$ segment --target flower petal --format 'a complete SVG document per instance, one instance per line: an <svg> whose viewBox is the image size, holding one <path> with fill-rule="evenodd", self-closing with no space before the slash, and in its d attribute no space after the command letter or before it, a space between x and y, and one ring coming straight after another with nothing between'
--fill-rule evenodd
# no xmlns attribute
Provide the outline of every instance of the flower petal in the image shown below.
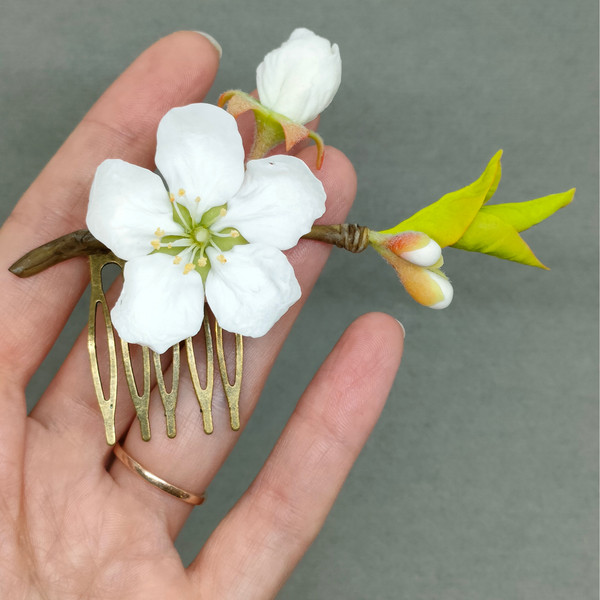
<svg viewBox="0 0 600 600"><path fill-rule="evenodd" d="M228 202L227 214L214 224L213 229L218 231L226 227L233 227L239 230L245 239L252 243L264 243L282 250L288 249L296 245L301 236L309 232L314 221L325 212L326 195L321 183L312 173L303 161L292 156L278 155L263 159L250 161L247 165L246 175L240 191Z"/></svg>
<svg viewBox="0 0 600 600"><path fill-rule="evenodd" d="M171 109L162 119L157 130L157 147L155 159L156 165L168 184L170 192L174 194L177 200L188 208L193 216L199 216L208 209L225 203L237 192L242 183L244 175L244 152L241 139L235 119L224 110L210 104L192 104L187 106Z"/></svg>
<svg viewBox="0 0 600 600"><path fill-rule="evenodd" d="M186 338L194 335L201 329L204 313L204 299L202 278L195 270L184 275L181 269L173 264L173 257L158 253L128 261L125 265L123 290L111 314L112 322L120 337L127 342L147 346L158 353L162 353L175 344Z"/></svg>
<svg viewBox="0 0 600 600"><path fill-rule="evenodd" d="M432 281L440 288L443 298L439 301L433 304L429 305L429 308L436 309L443 309L449 306L453 299L453 288L451 283L446 277L427 269L426 273Z"/></svg>
<svg viewBox="0 0 600 600"><path fill-rule="evenodd" d="M172 209L164 186L159 176L148 170L117 159L110 159L103 162L98 168L91 188L86 223L91 233L114 252L118 257L127 260L148 254L154 250L150 243L156 236L158 227L168 234L180 233L181 229L172 219Z"/></svg>
<svg viewBox="0 0 600 600"><path fill-rule="evenodd" d="M207 253L211 262L211 268L206 283L206 298L219 324L226 330L252 337L260 337L267 333L279 319L302 295L292 267L283 253L276 249L262 244L248 244L236 246L224 255L226 262L221 262L217 259L218 253L212 248L207 248Z"/></svg>
<svg viewBox="0 0 600 600"><path fill-rule="evenodd" d="M283 45L267 54L257 69L257 87L262 104L298 123L307 123L320 114L331 102L341 82L341 60L338 46L304 28L297 28Z"/></svg>

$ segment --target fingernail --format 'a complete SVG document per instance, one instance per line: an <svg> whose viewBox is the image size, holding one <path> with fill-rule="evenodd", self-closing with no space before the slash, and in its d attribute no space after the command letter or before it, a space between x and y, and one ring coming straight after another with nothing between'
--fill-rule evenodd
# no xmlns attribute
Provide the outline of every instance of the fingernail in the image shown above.
<svg viewBox="0 0 600 600"><path fill-rule="evenodd" d="M220 58L222 57L223 51L221 46L217 40L211 35L205 32L199 31L195 32L203 36L214 46L218 53Z"/></svg>
<svg viewBox="0 0 600 600"><path fill-rule="evenodd" d="M404 326L400 321L396 319L396 320L400 326L403 332L403 336L405 339L406 335L406 330Z"/></svg>

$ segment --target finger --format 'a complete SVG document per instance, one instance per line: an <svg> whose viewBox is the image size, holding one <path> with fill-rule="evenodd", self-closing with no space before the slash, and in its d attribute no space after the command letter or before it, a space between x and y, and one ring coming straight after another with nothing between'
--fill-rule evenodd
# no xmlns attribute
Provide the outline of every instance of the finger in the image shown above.
<svg viewBox="0 0 600 600"><path fill-rule="evenodd" d="M169 108L200 100L212 84L218 65L218 52L205 37L193 32L178 32L159 41L143 53L103 95L87 114L21 199L0 232L0 254L3 258L4 268L0 269L0 286L3 292L3 309L0 313L2 340L0 347L0 374L23 386L43 359L62 328L89 279L86 261L81 259L69 261L29 279L19 279L7 271L8 266L27 251L54 238L84 226L89 188L96 168L105 158L116 157L147 167L153 167L156 129L159 120Z"/></svg>
<svg viewBox="0 0 600 600"><path fill-rule="evenodd" d="M148 443L141 441L138 425L135 421L123 444L125 450L148 470L171 483L191 492L201 492L207 487L238 438L239 433L230 430L227 406L220 386L216 384L213 399L214 432L209 436L203 432L201 415L189 379L186 375L181 380L177 410L178 434L174 439L167 439L164 433L164 416L160 400L153 397L150 412L151 427L156 433ZM303 240L288 255L302 289L302 300L292 307L267 335L259 339L246 338L244 349L244 368L240 404L240 416L243 428L253 410L271 367L290 328L324 264L330 249L327 245ZM345 156L333 148L329 148L322 168L316 175L322 179L327 195L327 221L342 222L354 197L356 184L353 168ZM144 499L144 505L157 513L164 513L169 531L174 538L189 514L189 506L150 485L136 474L128 470L119 462L115 462L110 471L117 482L133 495ZM310 147L299 155L310 165L314 165L316 150ZM203 360L199 351L197 363L203 365Z"/></svg>
<svg viewBox="0 0 600 600"><path fill-rule="evenodd" d="M403 343L402 329L392 317L374 313L362 317L349 327L306 390L276 445L254 482L211 536L188 570L199 589L198 597L261 599L274 597L318 533L350 469L381 412L400 362Z"/></svg>

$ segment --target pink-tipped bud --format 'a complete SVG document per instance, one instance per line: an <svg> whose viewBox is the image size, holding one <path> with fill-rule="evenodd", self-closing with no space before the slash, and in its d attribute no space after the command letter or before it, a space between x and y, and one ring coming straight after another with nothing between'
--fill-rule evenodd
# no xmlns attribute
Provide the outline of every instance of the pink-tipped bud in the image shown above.
<svg viewBox="0 0 600 600"><path fill-rule="evenodd" d="M446 308L451 303L453 296L453 289L451 284L447 278L439 271L435 272L429 269L403 261L398 261L394 266L404 287L414 300L423 305L436 309Z"/></svg>
<svg viewBox="0 0 600 600"><path fill-rule="evenodd" d="M374 249L386 259L395 269L404 287L414 300L423 305L436 309L446 308L451 303L453 296L453 289L451 283L439 269L442 263L441 248L437 243L424 233L411 231L407 231L392 235L382 234L370 231L369 240Z"/></svg>
<svg viewBox="0 0 600 600"><path fill-rule="evenodd" d="M419 266L428 267L435 265L439 260L441 256L441 249L438 243L422 232L406 231L395 235L385 236L383 243L388 249L405 260Z"/></svg>

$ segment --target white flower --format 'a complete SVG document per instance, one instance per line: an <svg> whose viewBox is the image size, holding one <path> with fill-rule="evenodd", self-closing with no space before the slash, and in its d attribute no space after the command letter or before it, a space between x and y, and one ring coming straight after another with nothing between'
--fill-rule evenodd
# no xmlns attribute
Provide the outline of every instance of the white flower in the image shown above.
<svg viewBox="0 0 600 600"><path fill-rule="evenodd" d="M279 47L267 54L257 69L257 87L261 103L269 109L284 115L293 121L303 124L309 122L321 113L331 102L340 85L341 77L341 60L338 46L304 28L298 28L291 34L290 38Z"/></svg>
<svg viewBox="0 0 600 600"><path fill-rule="evenodd" d="M302 161L294 157L280 155L249 162L245 172L243 146L234 118L221 109L207 104L195 104L169 111L159 123L155 162L168 187L168 192L159 176L148 170L119 160L106 160L98 167L90 194L87 222L89 231L125 261L123 291L111 313L112 321L121 338L128 342L148 346L159 353L199 331L203 320L205 297L223 329L253 337L263 336L301 295L292 267L281 251L293 247L325 209L325 193L321 184Z"/></svg>

